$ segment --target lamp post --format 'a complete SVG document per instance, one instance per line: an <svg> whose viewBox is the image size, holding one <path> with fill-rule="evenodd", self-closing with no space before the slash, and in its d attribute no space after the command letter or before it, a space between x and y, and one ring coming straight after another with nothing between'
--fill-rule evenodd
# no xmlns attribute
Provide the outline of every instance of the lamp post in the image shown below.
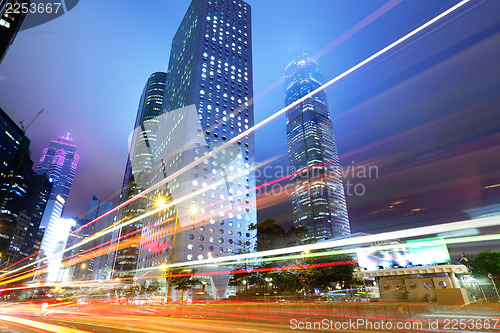
<svg viewBox="0 0 500 333"><path fill-rule="evenodd" d="M304 268L303 270L302 279L301 279L304 285L304 293L306 302L309 295L309 285L307 277L307 272ZM306 263L306 259L304 257L310 253L310 250L308 249L300 253L302 255L301 257L301 261L302 267L303 269Z"/></svg>

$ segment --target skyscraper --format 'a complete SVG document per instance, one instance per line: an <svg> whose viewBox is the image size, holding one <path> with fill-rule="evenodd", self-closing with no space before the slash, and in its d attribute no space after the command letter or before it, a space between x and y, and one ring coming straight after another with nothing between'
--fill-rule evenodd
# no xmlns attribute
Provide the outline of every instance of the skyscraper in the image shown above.
<svg viewBox="0 0 500 333"><path fill-rule="evenodd" d="M0 0L0 63L1 63L8 49L13 42L22 24L27 13L19 9L22 6L30 5L30 0ZM18 11L14 9L18 8Z"/></svg>
<svg viewBox="0 0 500 333"><path fill-rule="evenodd" d="M54 223L50 223L46 229L43 239L41 243L40 250L43 250L43 256L41 255L37 256L37 261L43 257L47 259L38 263L34 277L35 281L39 276L43 276L42 280L54 282L58 280L59 271L70 232L71 232L72 228L76 226L76 221L72 219L66 219L60 218ZM61 198L59 195L58 199Z"/></svg>
<svg viewBox="0 0 500 333"><path fill-rule="evenodd" d="M49 199L50 193L53 185L45 175L39 175L31 174L26 181L28 187L26 197L22 204L22 209L18 216L24 215L28 219L18 219L14 231L7 254L11 263L16 262L25 258L36 252L33 248L45 208ZM30 260L36 259L31 257Z"/></svg>
<svg viewBox="0 0 500 333"><path fill-rule="evenodd" d="M224 144L253 125L252 86L252 60L250 6L241 0L193 0L173 39L167 75L167 85L164 97L163 113L159 118L157 144L153 154L155 164L153 168L152 183L156 183L177 172ZM249 135L201 163L180 174L152 194L150 209L161 207L160 202L167 208L145 220L145 227L142 232L138 266L139 274L158 274L158 265L178 262L187 262L229 255L252 248L255 232L248 229L250 224L256 222L256 207L254 191L255 181L252 169L254 162L254 135ZM218 275L217 281L207 281L209 293L218 298L223 297L229 276ZM216 271L215 267L202 267L199 271Z"/></svg>
<svg viewBox="0 0 500 333"><path fill-rule="evenodd" d="M43 150L42 155L36 170L36 174L47 174L48 177L51 178L54 185L51 194L50 199L55 199L58 194L65 200L67 200L75 174L79 159L79 155L75 152L77 148L68 132L65 137L60 137L57 139L50 142L49 147Z"/></svg>
<svg viewBox="0 0 500 333"><path fill-rule="evenodd" d="M288 111L286 115L287 140L290 171L294 174L291 178L291 182L294 187L292 202L295 227L306 227L309 231L301 242L316 242L350 234L350 229L338 155L325 91L321 91ZM293 60L286 68L285 81L286 93L285 104L289 105L322 85L321 73L317 64L302 53Z"/></svg>
<svg viewBox="0 0 500 333"><path fill-rule="evenodd" d="M48 148L44 149L36 171L37 175L46 175L53 184L49 199L46 205L40 226L40 230L44 230L44 234L41 242L40 250L45 251L37 255L37 261L45 256L52 262L50 269L52 270L45 276L48 280L53 281L57 278L56 265L55 263L60 262L59 255L62 259L62 251L66 245L67 239L63 239L63 234L67 238L71 227L76 221L69 219L63 220L61 217L68 198L79 160L79 156L76 152L77 147L71 138L69 132L67 135L51 141Z"/></svg>
<svg viewBox="0 0 500 333"><path fill-rule="evenodd" d="M29 149L30 141L25 135L23 130L17 126L13 120L0 108L0 212L0 251L8 249L17 223L29 223L29 216L21 212L28 188L27 179L32 173L32 162Z"/></svg>
<svg viewBox="0 0 500 333"><path fill-rule="evenodd" d="M147 81L140 99L134 130L131 134L129 156L126 166L120 200L120 204L135 196L148 187L151 176L152 162L152 152L155 147L158 121L156 117L161 113L161 109L166 80L166 73L162 72L156 72L151 75ZM125 277L131 274L130 271L134 270L137 264L138 246L129 246L113 252L114 258L114 276L119 277ZM129 220L142 214L146 211L148 200L147 198L139 198L125 207L120 213L119 218L123 221ZM120 248L120 242L125 241L131 237L137 237L138 235L125 236L136 231L142 227L142 223L139 221L125 226L115 232L112 238L118 240L113 244L115 248Z"/></svg>
<svg viewBox="0 0 500 333"><path fill-rule="evenodd" d="M67 262L67 277L73 281L83 281L96 280L96 281L108 279L113 265L109 260L106 252L109 246L100 247L111 239L111 234L106 234L83 244L77 247L73 247L86 238L101 232L110 226L112 220L111 215L100 217L112 209L113 203L109 201L101 201L95 195L89 202L87 214L84 219L75 218L77 229L67 242L66 246L68 250L67 256L74 258ZM98 221L91 222L99 217ZM94 253L90 257L88 253Z"/></svg>
<svg viewBox="0 0 500 333"><path fill-rule="evenodd" d="M61 216L68 198L80 156L76 152L77 147L74 144L69 133L64 137L60 137L50 142L49 147L43 150L42 155L36 170L36 174L42 175L46 175L53 184L52 190L40 226L42 228L46 228L50 221L57 221Z"/></svg>
<svg viewBox="0 0 500 333"><path fill-rule="evenodd" d="M86 218L90 221L95 219L110 211L113 207L113 203L109 201L103 201L94 196L89 203L88 213ZM106 255L96 256L94 260L92 280L102 280L107 278L113 265L107 261ZM109 215L99 219L99 220L93 224L93 233L100 232L109 227L112 219ZM86 247L91 248L96 247L103 243L105 243L111 239L111 234L107 234L91 242Z"/></svg>

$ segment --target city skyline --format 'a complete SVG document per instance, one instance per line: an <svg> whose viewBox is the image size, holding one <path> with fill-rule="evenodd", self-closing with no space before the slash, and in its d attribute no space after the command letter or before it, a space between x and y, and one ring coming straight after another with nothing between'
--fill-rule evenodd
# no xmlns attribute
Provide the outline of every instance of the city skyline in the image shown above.
<svg viewBox="0 0 500 333"><path fill-rule="evenodd" d="M321 2L317 3L322 5L317 8L313 6L304 9L303 16L310 17L317 15L316 26L310 30L304 30L304 24L295 29L284 23L284 18L295 15L299 6L292 2L286 11L276 17L283 25L276 24L276 31L286 37L279 44L280 51L273 61L264 56L264 48L270 44L265 42L270 37L265 37L265 18L280 7L281 2L265 9L270 10L266 15L262 5L255 5L254 12L254 44L256 59L255 73L256 79L256 119L261 120L267 115L281 108L283 87L275 89L267 94L263 94L267 87L280 78L278 68L283 68L289 60L289 50L307 43L313 55L333 42L336 51L324 54L317 60L325 72L325 77L329 78L365 56L385 45L404 31L408 31L443 8L447 8L453 1L428 3L429 6L417 6L411 3L404 3L379 1L366 4L359 9L343 3L337 4L345 18L336 22L337 38L323 32L328 25L325 23L331 21L325 10L320 11L321 6L335 6ZM401 89L401 83L406 82L414 89L406 89L406 96L412 96L411 92L423 89L416 76L419 69L427 69L427 75L436 78L430 69L442 67L443 61L453 56L465 57L464 50L469 50L470 57L478 56L479 47L491 47L489 39L493 38L495 30L494 20L487 16L473 31L465 31L462 25L456 27L456 22L451 17L448 24L437 30L438 34L450 36L445 44L436 45L431 34L426 40L417 42L403 48L389 58L335 87L335 93L327 91L329 100L335 100L334 108L331 112L333 118L339 118L334 124L338 142L347 142L339 153L341 162L344 167L349 167L352 162L372 165L381 159L381 152L392 147L382 145L379 151L373 149L366 155L358 153L361 149L366 151L367 144L360 141L382 142L398 130L390 126L379 126L378 131L387 131L387 135L373 135L377 132L369 131L351 141L353 133L360 133L351 125L360 112L361 104L368 110L365 105L371 105L378 109L377 101L373 98L387 90L386 94L391 94L390 88ZM75 178L75 186L82 190L70 196L68 216L85 214L87 200L94 194L107 200L111 197L116 204L121 181L109 176L122 172L127 153L126 138L130 131L129 124L125 124L125 120L115 114L99 112L103 123L115 124L104 129L97 124L97 134L87 130L83 132L81 126L74 130L67 127L72 122L53 123L63 133L70 130L79 134L79 141L86 142L82 148L82 153L86 153L85 146L102 147L92 155L88 149L88 154L94 162L83 160L80 170L83 174L95 173L95 179L87 180ZM71 18L72 28L80 23L73 14L90 8L81 3L65 16L32 30L20 32L0 68L0 74L3 78L0 83L1 90L7 93L17 86L16 80L8 81L11 74L16 73L14 58L26 59L28 53L23 52L27 46L21 44L31 43L33 34L42 34L50 28L56 29L68 23ZM379 202L370 199L375 190L367 185L368 194L360 198L353 196L346 198L354 203L354 226L355 230L359 230L358 220L371 217L370 212L383 210L385 206L389 207L391 202L396 202L398 198L390 197ZM270 124L266 133L256 133L257 157L258 161L263 161L270 156L284 157L285 146L270 147L265 144L272 136L284 137L283 119L274 124ZM156 45L164 44L164 51L141 53L142 58L154 56L157 60L146 63L158 63L157 68L148 72L144 70L138 75L142 80L135 80L135 87L140 86L138 81L142 81L155 71L165 69L168 39L155 36L154 41L163 41ZM28 121L34 117L36 109L28 107L25 101L12 108L4 107L8 114L21 120ZM478 16L491 11L495 4L488 3L469 8L471 9L464 15L466 20L475 21ZM137 88L130 89L128 94L121 94L120 102L128 106L119 108L123 116L123 109L132 110L137 102ZM46 111L35 123L28 133L29 138L49 135L33 128L48 128L46 114L51 114ZM123 149L104 149L110 142L103 144L97 144L97 140L104 132L106 136L120 138L112 144ZM423 208L415 202L397 217L402 221L413 220L414 216L403 217L414 209ZM428 151L439 153L441 145L438 136L427 143ZM169 7L169 15L182 16L187 4L183 7L179 5ZM36 160L41 151L36 146L40 147L40 140L33 140L31 152ZM389 80L380 81L378 73L388 68L391 75ZM105 98L106 103L98 103L94 106L106 105L108 110L115 109L111 103L118 100ZM474 63L476 75L485 76L485 67ZM464 79L462 88L471 90L475 83ZM5 100L7 105L14 105L12 100L5 95L0 95L1 101ZM53 77L69 78L59 70L54 70ZM378 32L369 44L364 42L372 33L373 29ZM404 21L396 14L412 12ZM449 77L457 74L456 70L444 69ZM264 212L264 218L280 214L279 210L273 213ZM356 82L362 82L361 90L351 89ZM376 82L382 82L383 90L373 88ZM125 113L129 120L134 117L134 111ZM118 11L114 17L118 18L127 13ZM495 183L495 179L490 177L490 181L482 186ZM395 98L394 102L401 106L401 99ZM449 202L444 204L447 210L452 209ZM123 124L121 132L117 132L122 120ZM78 124L85 124L87 115ZM420 153L418 149L412 154L417 157ZM451 219L456 219L458 213L454 212ZM382 172L383 164L376 164ZM421 124L433 118L422 119ZM441 82L436 79L428 79L432 82ZM485 126L483 132L486 133L490 130ZM471 38L485 42L480 44ZM352 52L356 53L354 57L348 57ZM98 65L94 60L88 64ZM291 29L290 33L286 33L286 28ZM272 75L262 75L267 71ZM420 191L416 189L410 196ZM48 33L45 38L50 37L52 33ZM458 137L454 142L461 142ZM369 201L360 203L361 199ZM391 117L398 116L393 112ZM464 122L464 118L456 121ZM76 126L77 122L73 122L72 126ZM476 198L478 190L474 190ZM291 217L283 217L284 221ZM96 174L95 167L100 171ZM486 53L481 51L481 57ZM163 5L170 6L170 2ZM176 29L171 26L170 31ZM406 61L403 66L401 60ZM120 73L120 77L127 73ZM92 110L91 106L85 110ZM103 186L96 186L97 182ZM84 36L77 35L85 40ZM372 114L385 114L378 112ZM334 9L331 13L337 13ZM455 81L456 85L461 81ZM476 205L482 205L479 201ZM351 33L345 35L346 31Z"/></svg>
<svg viewBox="0 0 500 333"><path fill-rule="evenodd" d="M499 328L498 311L500 274L500 61L500 0L278 0L149 0L134 8L116 0L102 2L70 0L52 3L41 0L0 0L0 35L9 25L9 12L27 13L25 23L0 65L0 277L1 325L27 331L211 331L372 330L429 331L455 329L459 319L461 331ZM451 316L459 309L466 314L457 319Z"/></svg>

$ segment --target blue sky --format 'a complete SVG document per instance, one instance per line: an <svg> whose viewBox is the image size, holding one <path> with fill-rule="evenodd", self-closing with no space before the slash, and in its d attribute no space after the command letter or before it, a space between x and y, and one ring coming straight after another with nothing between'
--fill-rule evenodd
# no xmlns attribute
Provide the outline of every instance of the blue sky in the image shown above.
<svg viewBox="0 0 500 333"><path fill-rule="evenodd" d="M37 163L42 150L52 138L70 131L79 147L80 161L66 211L66 215L83 216L88 202L94 194L102 200L114 198L121 185L128 150L127 138L133 127L140 95L148 76L155 71L166 71L172 38L189 4L187 0L146 0L141 2L117 0L101 1L82 1L70 12L41 26L20 32L0 67L0 106L17 122L25 119L28 123L42 107L46 109L28 131L33 159ZM444 155L443 149L460 149L455 145L493 134L500 128L488 112L495 101L494 92L498 92L497 77L499 66L491 62L494 57L498 58L499 20L500 4L494 1L476 1L374 63L327 89L334 127L342 163L379 163L390 174L397 165L402 167L424 154ZM353 0L257 0L248 2L252 7L253 61L254 95L258 95L280 78L295 49L305 46L313 55L388 2L395 6L317 60L325 80L334 77L458 2L445 0L407 0L403 1ZM446 137L436 136L442 123L426 126L438 118L459 112L466 102L483 106L474 113L488 122L478 124L480 131L447 142ZM278 163L286 164L285 121L282 117L256 133L256 154L259 161L273 156L284 156ZM255 120L260 121L284 106L284 88L281 84L255 102ZM370 216L370 205L383 206L403 193L394 188L393 194L377 199L368 195L363 198L350 198L351 206L365 213L354 213L355 219ZM396 144L393 136L413 129L418 134L404 146L404 140ZM470 115L461 118L445 129L453 136L460 124L468 123ZM495 176L489 168L487 181L494 182ZM432 173L432 165L428 163L422 174ZM373 197L377 192L377 184L373 184ZM484 172L474 169L471 174ZM470 174L457 175L461 179ZM469 99L461 100L468 93Z"/></svg>

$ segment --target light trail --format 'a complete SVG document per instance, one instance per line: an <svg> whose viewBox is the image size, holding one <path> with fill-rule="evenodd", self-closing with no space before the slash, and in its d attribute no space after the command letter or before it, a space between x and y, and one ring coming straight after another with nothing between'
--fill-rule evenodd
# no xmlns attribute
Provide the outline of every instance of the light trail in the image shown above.
<svg viewBox="0 0 500 333"><path fill-rule="evenodd" d="M166 278L175 277L183 277L202 276L213 275L211 276L227 274L248 273L275 272L280 271L301 270L313 268L329 267L345 265L354 264L358 261L351 260L349 261L338 261L322 263L306 264L300 264L288 266L271 267L257 268L241 269L220 271L185 273L160 275L158 276L153 276L139 277L138 279ZM123 278L119 280L131 280L134 278L130 277L131 278Z"/></svg>
<svg viewBox="0 0 500 333"><path fill-rule="evenodd" d="M376 234L322 242L313 244L295 246L286 248L234 255L215 258L169 264L135 270L137 272L166 268L198 265L217 264L223 262L238 260L253 259L261 257L276 256L307 251L352 246L360 244L373 243L397 239L402 239L410 237L418 237L428 235L434 235L438 233L458 230L469 229L472 225L477 228L490 227L500 225L500 216L492 216L478 219L447 223L442 224L395 231ZM493 238L498 235L492 235Z"/></svg>
<svg viewBox="0 0 500 333"><path fill-rule="evenodd" d="M68 328L61 326L55 325L33 320L27 319L11 316L4 315L0 315L0 321L10 322L16 324L18 324L29 327L38 331L42 331L60 333L90 333L92 332L77 329L75 328Z"/></svg>
<svg viewBox="0 0 500 333"><path fill-rule="evenodd" d="M352 27L346 31L314 55L310 58L315 61L354 35L397 5L403 1L401 0L390 0Z"/></svg>
<svg viewBox="0 0 500 333"><path fill-rule="evenodd" d="M352 254L357 252L357 248L353 248L346 249L328 249L327 251L303 253L299 254L282 256L264 257L254 258L250 261L247 259L244 260L238 259L234 261L221 262L217 263L222 266L241 265L246 264L250 266L255 263L302 259L309 259L323 257L329 257ZM500 240L500 234L492 234L490 235L484 235L464 237L459 237L447 239L443 239L443 242L447 244L460 244L476 242L496 241ZM402 245L399 243L397 244L377 245L377 248L383 249L398 248ZM190 268L204 267L208 264L198 265L191 264L193 265L189 265ZM433 239L428 241L423 241L422 245L435 242ZM158 267L148 268L152 271L158 269ZM130 271L131 274L136 271Z"/></svg>
<svg viewBox="0 0 500 333"><path fill-rule="evenodd" d="M166 184L172 180L198 165L211 158L220 152L261 128L295 107L357 70L422 31L471 1L472 0L463 0L457 4L410 32L384 48L337 76L306 95L280 110L216 148L194 161L173 173L157 183L142 192L119 205L92 221L71 233L73 234L128 205L138 199ZM148 217L163 210L165 208L157 208L136 218L130 220L112 228L103 233L98 233L71 247L64 250L64 252L77 248L93 240L113 231L137 221L141 218ZM42 261L42 258L40 260L7 273L0 275L0 278L4 276L28 267ZM179 202L180 198L174 201Z"/></svg>

